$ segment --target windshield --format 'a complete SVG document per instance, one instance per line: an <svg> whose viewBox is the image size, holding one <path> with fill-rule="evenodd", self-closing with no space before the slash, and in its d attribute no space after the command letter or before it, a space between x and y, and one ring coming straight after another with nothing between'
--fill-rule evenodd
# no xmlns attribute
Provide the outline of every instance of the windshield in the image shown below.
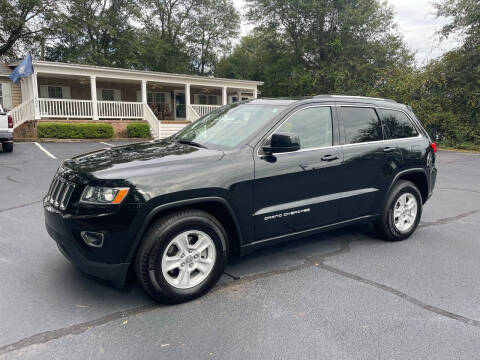
<svg viewBox="0 0 480 360"><path fill-rule="evenodd" d="M248 138L269 121L285 107L277 104L269 105L253 105L242 103L237 103L228 106L222 107L206 115L180 131L174 138L178 140L192 142L207 147L211 146L232 149Z"/></svg>

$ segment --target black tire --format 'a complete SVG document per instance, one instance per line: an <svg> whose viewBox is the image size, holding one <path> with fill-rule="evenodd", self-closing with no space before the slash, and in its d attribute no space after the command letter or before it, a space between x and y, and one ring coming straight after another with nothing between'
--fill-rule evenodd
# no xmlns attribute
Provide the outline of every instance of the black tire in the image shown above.
<svg viewBox="0 0 480 360"><path fill-rule="evenodd" d="M378 236L389 241L399 241L404 240L411 236L415 231L420 221L422 213L423 205L422 197L420 192L415 184L409 181L400 180L392 188L382 211L381 215L374 224L374 229ZM401 196L407 193L411 194L415 197L417 204L417 210L415 219L412 226L406 231L400 231L394 223L395 222L394 215L394 207Z"/></svg>
<svg viewBox="0 0 480 360"><path fill-rule="evenodd" d="M13 143L4 143L2 144L3 152L7 152L9 153L13 152Z"/></svg>
<svg viewBox="0 0 480 360"><path fill-rule="evenodd" d="M205 211L194 209L187 209L168 215L154 222L147 231L138 249L135 260L135 272L140 283L146 292L157 301L164 304L174 304L188 301L201 296L210 290L217 282L223 273L228 257L228 241L225 229L217 219ZM212 270L202 282L193 287L186 289L177 288L169 284L162 272L161 265L161 259L168 245L179 234L192 229L206 233L213 241L216 253L216 258Z"/></svg>

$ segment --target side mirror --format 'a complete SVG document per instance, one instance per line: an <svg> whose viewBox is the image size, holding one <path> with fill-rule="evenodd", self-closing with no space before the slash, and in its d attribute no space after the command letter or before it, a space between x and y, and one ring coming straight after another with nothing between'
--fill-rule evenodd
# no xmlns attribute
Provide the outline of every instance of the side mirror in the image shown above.
<svg viewBox="0 0 480 360"><path fill-rule="evenodd" d="M284 132L282 133L276 133L272 134L271 139L264 144L262 148L265 154L270 155L277 153L292 152L300 150L300 140L298 136L291 133Z"/></svg>

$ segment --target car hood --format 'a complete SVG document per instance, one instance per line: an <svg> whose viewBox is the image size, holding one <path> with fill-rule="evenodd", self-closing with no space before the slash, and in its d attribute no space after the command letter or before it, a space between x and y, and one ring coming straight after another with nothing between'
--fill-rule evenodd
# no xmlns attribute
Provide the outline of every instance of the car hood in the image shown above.
<svg viewBox="0 0 480 360"><path fill-rule="evenodd" d="M203 165L206 163L217 161L223 157L223 151L200 148L189 145L166 140L158 140L160 141L146 142L114 147L110 149L105 149L77 156L64 162L63 166L79 174L85 175L99 179L123 179L171 170Z"/></svg>

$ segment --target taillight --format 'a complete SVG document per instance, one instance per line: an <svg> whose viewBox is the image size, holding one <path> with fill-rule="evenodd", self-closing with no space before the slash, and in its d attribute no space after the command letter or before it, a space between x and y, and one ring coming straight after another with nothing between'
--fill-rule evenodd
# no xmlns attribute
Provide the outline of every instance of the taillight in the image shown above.
<svg viewBox="0 0 480 360"><path fill-rule="evenodd" d="M433 153L436 153L437 151L437 146L436 142L432 142L431 145L431 146Z"/></svg>
<svg viewBox="0 0 480 360"><path fill-rule="evenodd" d="M14 128L12 127L14 126L13 119L12 115L8 115L8 128Z"/></svg>

